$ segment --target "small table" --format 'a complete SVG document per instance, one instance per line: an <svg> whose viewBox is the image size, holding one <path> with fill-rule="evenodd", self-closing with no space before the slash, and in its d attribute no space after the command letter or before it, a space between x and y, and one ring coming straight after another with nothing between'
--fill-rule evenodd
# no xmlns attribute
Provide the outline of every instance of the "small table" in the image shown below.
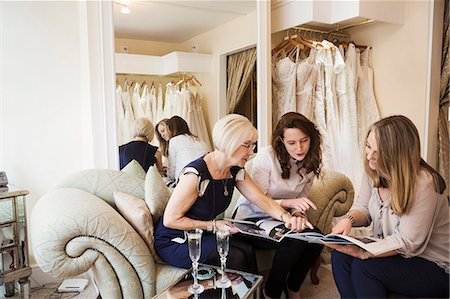
<svg viewBox="0 0 450 299"><path fill-rule="evenodd" d="M205 291L197 296L195 296L188 291L188 286L193 283L192 273L192 269L172 285L159 294L158 294L152 299L187 298L209 298L234 299L261 298L260 290L263 279L263 276L230 269L226 269L226 273L228 277L232 282L232 286L225 289L215 288L215 280L219 279L221 275L218 270L221 269L214 266L199 264L199 272L203 268L207 268L212 270L214 274L212 278L198 281L205 287Z"/></svg>
<svg viewBox="0 0 450 299"><path fill-rule="evenodd" d="M31 268L29 267L26 219L25 197L28 193L28 191L9 185L8 188L0 188L0 284L5 284L5 297L13 296L15 292L14 287L15 281L19 281L19 294L20 298L28 299L30 294L28 277L31 275Z"/></svg>

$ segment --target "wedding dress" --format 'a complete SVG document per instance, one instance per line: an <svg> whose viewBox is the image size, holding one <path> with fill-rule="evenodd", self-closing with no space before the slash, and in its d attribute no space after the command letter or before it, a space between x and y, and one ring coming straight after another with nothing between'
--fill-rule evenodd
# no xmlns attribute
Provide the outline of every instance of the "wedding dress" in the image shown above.
<svg viewBox="0 0 450 299"><path fill-rule="evenodd" d="M275 125L282 115L288 112L293 111L297 111L296 106L296 64L291 61L289 57L285 57L276 63L274 71L273 80L275 86L276 93L273 99L275 110L273 114L273 121Z"/></svg>
<svg viewBox="0 0 450 299"><path fill-rule="evenodd" d="M358 82L356 96L358 119L358 138L359 148L364 148L366 136L369 128L372 124L380 119L380 115L374 93L373 86L373 70L371 65L370 56L371 48L367 47L360 55L360 71L358 74Z"/></svg>
<svg viewBox="0 0 450 299"><path fill-rule="evenodd" d="M310 120L314 122L314 91L317 79L318 66L315 63L315 57L316 53L315 49L312 49L308 57L303 60L297 65L296 74L296 105L297 109L296 111L302 114Z"/></svg>

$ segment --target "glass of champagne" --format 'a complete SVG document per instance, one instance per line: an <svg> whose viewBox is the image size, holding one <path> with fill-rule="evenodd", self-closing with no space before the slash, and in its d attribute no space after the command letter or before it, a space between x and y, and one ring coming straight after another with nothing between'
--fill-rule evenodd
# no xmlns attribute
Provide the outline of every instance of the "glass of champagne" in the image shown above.
<svg viewBox="0 0 450 299"><path fill-rule="evenodd" d="M230 234L229 229L221 228L223 229L220 229L216 232L217 248L218 253L220 257L221 265L221 270L222 274L220 279L216 281L216 286L219 288L227 288L231 286L231 282L227 276L226 277L225 271L226 261L229 249L229 236Z"/></svg>
<svg viewBox="0 0 450 299"><path fill-rule="evenodd" d="M202 293L204 290L204 286L198 283L197 275L198 269L198 261L201 255L201 247L202 229L196 229L194 230L190 230L186 232L187 234L188 242L189 256L192 262L193 269L192 272L194 283L188 287L188 291L194 295Z"/></svg>

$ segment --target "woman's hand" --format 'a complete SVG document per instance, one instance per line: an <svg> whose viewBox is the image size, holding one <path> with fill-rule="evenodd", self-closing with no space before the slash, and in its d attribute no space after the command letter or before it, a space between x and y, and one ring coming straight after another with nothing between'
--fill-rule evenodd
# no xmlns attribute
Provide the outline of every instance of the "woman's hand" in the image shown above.
<svg viewBox="0 0 450 299"><path fill-rule="evenodd" d="M359 247L355 245L350 244L346 245L328 244L326 245L338 251L354 257L357 258L362 259L364 260L370 258L368 257L373 257L373 255Z"/></svg>
<svg viewBox="0 0 450 299"><path fill-rule="evenodd" d="M302 213L306 212L309 208L313 208L315 210L317 209L316 205L309 199L305 197L300 197L302 198L288 199L283 200L283 203L285 203L287 208L288 208L292 209L292 213L300 212Z"/></svg>
<svg viewBox="0 0 450 299"><path fill-rule="evenodd" d="M290 229L294 230L296 232L300 232L307 228L313 229L314 228L312 224L310 223L305 215L296 216L292 216L288 213L286 213L283 219L285 222L285 226Z"/></svg>
<svg viewBox="0 0 450 299"><path fill-rule="evenodd" d="M332 229L331 233L336 234L348 235L352 227L352 223L351 223L350 219L346 218L342 219L332 228Z"/></svg>
<svg viewBox="0 0 450 299"><path fill-rule="evenodd" d="M234 234L239 232L239 231L230 221L224 220L216 220L215 223L216 227L216 231L219 230L229 230L230 234Z"/></svg>

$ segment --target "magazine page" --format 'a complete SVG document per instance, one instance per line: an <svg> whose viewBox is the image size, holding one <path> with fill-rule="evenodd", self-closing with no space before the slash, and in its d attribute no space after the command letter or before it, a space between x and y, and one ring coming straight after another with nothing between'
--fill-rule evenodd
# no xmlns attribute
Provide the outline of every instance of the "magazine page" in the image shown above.
<svg viewBox="0 0 450 299"><path fill-rule="evenodd" d="M329 244L342 245L354 244L375 255L377 255L393 250L400 248L400 245L390 242L386 240L369 237L354 237L338 234L332 234L324 235L320 233L311 231L305 231L298 233L292 233L288 235L288 237L297 239L313 243L320 243L325 245Z"/></svg>
<svg viewBox="0 0 450 299"><path fill-rule="evenodd" d="M400 244L397 244L384 239L379 239L371 237L353 237L341 235L333 235L331 234L326 236L327 237L323 240L326 244L328 237L339 237L347 240L354 244L375 255L379 255L390 251L398 249L401 247Z"/></svg>
<svg viewBox="0 0 450 299"><path fill-rule="evenodd" d="M266 238L274 241L279 242L291 231L286 228L282 222L275 220L271 218L264 218L262 219L252 219L252 221L247 220L225 219L229 221L242 233L258 237Z"/></svg>
<svg viewBox="0 0 450 299"><path fill-rule="evenodd" d="M257 226L261 228L266 232L268 233L270 237L277 240L277 241L281 241L285 236L291 232L291 230L285 227L284 223L280 222L271 218L269 219L263 219L257 222L256 221Z"/></svg>

